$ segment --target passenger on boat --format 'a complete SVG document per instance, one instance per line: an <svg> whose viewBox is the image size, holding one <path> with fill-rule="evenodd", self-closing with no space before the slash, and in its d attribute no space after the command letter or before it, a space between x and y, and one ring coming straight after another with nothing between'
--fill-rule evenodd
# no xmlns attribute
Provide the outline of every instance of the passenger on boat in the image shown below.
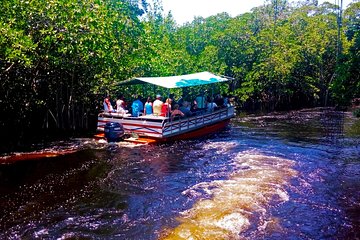
<svg viewBox="0 0 360 240"><path fill-rule="evenodd" d="M104 100L103 104L104 108L104 111L107 112L115 112L112 105L111 104L111 96L108 94Z"/></svg>
<svg viewBox="0 0 360 240"><path fill-rule="evenodd" d="M201 92L195 99L196 104L197 108L201 109L206 108L206 99L204 95L204 92Z"/></svg>
<svg viewBox="0 0 360 240"><path fill-rule="evenodd" d="M116 112L121 114L125 114L129 111L127 110L126 109L126 103L124 99L123 95L120 95L116 102L116 107L117 105Z"/></svg>
<svg viewBox="0 0 360 240"><path fill-rule="evenodd" d="M196 100L194 100L192 105L191 106L190 110L194 112L198 110L197 104Z"/></svg>
<svg viewBox="0 0 360 240"><path fill-rule="evenodd" d="M212 97L208 97L207 104L207 110L208 112L212 112L218 107L216 103L214 102Z"/></svg>
<svg viewBox="0 0 360 240"><path fill-rule="evenodd" d="M146 103L145 101L144 111L144 115L151 115L153 112L153 105L151 101L151 97L148 97Z"/></svg>
<svg viewBox="0 0 360 240"><path fill-rule="evenodd" d="M188 117L193 116L193 112L190 109L190 103L186 101L184 101L182 105L183 106L180 106L179 110L183 113L184 113L186 117Z"/></svg>
<svg viewBox="0 0 360 240"><path fill-rule="evenodd" d="M157 94L156 96L156 100L153 103L153 113L155 116L159 116L161 115L161 111L163 104L163 102L161 100L161 95Z"/></svg>
<svg viewBox="0 0 360 240"><path fill-rule="evenodd" d="M185 115L180 109L179 111L179 106L180 105L176 104L174 105L174 109L171 113L171 119L174 119L174 117L179 116L184 117Z"/></svg>
<svg viewBox="0 0 360 240"><path fill-rule="evenodd" d="M224 98L220 95L222 94L218 94L215 96L214 102L214 104L215 102L218 107L222 107L226 106L224 104Z"/></svg>
<svg viewBox="0 0 360 240"><path fill-rule="evenodd" d="M140 96L135 96L136 99L133 102L131 107L132 109L132 116L137 117L142 114L143 110L144 110L144 106L140 99Z"/></svg>
<svg viewBox="0 0 360 240"><path fill-rule="evenodd" d="M233 96L229 95L228 97L230 106L235 106L238 101L235 96Z"/></svg>
<svg viewBox="0 0 360 240"><path fill-rule="evenodd" d="M167 117L170 116L171 110L171 104L172 102L170 98L167 98L166 102L162 105L160 117L161 116Z"/></svg>
<svg viewBox="0 0 360 240"><path fill-rule="evenodd" d="M224 101L224 107L229 107L230 105L230 103L228 95L225 95L223 99Z"/></svg>
<svg viewBox="0 0 360 240"><path fill-rule="evenodd" d="M179 107L183 107L182 106L185 100L184 98L185 98L184 94L183 93L179 99L178 98L177 104L179 104Z"/></svg>
<svg viewBox="0 0 360 240"><path fill-rule="evenodd" d="M174 110L175 103L176 104L178 103L175 101L174 94L172 93L170 94L169 95L169 99L171 100L172 106L171 110Z"/></svg>

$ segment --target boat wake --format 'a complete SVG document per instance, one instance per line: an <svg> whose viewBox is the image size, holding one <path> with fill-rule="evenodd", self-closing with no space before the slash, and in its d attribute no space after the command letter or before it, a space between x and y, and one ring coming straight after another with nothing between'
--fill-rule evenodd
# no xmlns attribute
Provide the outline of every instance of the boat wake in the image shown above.
<svg viewBox="0 0 360 240"><path fill-rule="evenodd" d="M251 231L251 226L258 226L256 230L258 235L259 230L263 232L279 227L276 220L269 215L268 210L271 206L275 206L289 200L289 198L286 188L291 178L295 177L297 173L293 168L294 162L290 160L278 157L264 155L258 151L252 150L238 153L233 161L234 170L227 180L217 180L210 182L202 182L184 191L183 194L192 197L200 198L191 209L184 211L178 219L180 223L174 230L166 231L164 239L236 239L245 237L244 232Z"/></svg>

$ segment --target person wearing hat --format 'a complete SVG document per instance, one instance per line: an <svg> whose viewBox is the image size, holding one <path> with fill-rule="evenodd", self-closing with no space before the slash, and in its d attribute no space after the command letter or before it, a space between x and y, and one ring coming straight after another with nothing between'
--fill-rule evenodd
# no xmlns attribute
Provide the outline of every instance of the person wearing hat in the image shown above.
<svg viewBox="0 0 360 240"><path fill-rule="evenodd" d="M161 100L161 95L159 94L156 95L156 99L153 103L153 113L155 116L159 116L161 115L161 111L163 104L163 102Z"/></svg>

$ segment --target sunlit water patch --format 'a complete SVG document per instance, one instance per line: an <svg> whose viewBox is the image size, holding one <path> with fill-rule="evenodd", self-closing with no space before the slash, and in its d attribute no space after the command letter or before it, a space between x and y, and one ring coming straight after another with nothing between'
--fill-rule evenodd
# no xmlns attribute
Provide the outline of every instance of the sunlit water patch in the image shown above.
<svg viewBox="0 0 360 240"><path fill-rule="evenodd" d="M236 155L232 163L233 167L233 172L229 175L228 179L206 182L202 182L193 186L182 193L187 196L200 198L191 209L182 212L178 220L180 224L168 234L164 239L236 239L240 238L242 232L248 229L251 224L258 226L258 229L262 231L268 230L270 225L276 221L268 213L269 207L275 206L288 200L289 198L286 188L291 178L295 177L297 173L293 168L294 162L290 160L278 157L265 155L258 151L245 151Z"/></svg>

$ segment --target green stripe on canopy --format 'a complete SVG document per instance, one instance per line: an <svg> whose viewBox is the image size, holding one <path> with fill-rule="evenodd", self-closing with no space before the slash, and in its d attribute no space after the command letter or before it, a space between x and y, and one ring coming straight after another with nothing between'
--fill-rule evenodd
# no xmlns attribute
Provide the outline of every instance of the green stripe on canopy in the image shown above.
<svg viewBox="0 0 360 240"><path fill-rule="evenodd" d="M184 75L177 76L159 77L142 77L136 78L129 80L124 81L120 83L121 85L126 84L132 85L135 84L142 84L147 83L159 86L166 88L177 88L197 86L201 85L217 83L228 81L228 78L218 76L213 74L209 72L199 72L201 73L196 73Z"/></svg>

